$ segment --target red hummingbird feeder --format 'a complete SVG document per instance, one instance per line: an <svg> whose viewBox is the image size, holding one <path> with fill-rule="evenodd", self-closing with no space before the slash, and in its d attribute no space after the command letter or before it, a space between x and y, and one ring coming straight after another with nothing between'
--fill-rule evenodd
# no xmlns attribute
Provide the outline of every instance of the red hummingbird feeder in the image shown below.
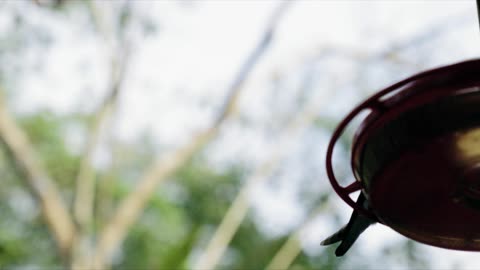
<svg viewBox="0 0 480 270"><path fill-rule="evenodd" d="M378 222L390 227L404 236L429 245L450 249L470 251L480 251L480 59L475 59L423 72L395 84L370 97L351 111L341 122L334 132L327 150L326 164L328 177L336 193L354 210L349 223L322 243L327 245L341 241L341 245L336 249L336 255L342 257L361 233L371 224ZM358 128L353 140L351 166L356 180L348 186L341 186L335 177L332 164L332 156L335 144L349 123L361 112L369 110L369 113ZM355 203L349 196L356 191L360 191L359 199ZM477 0L477 13L480 14L480 0Z"/></svg>
<svg viewBox="0 0 480 270"><path fill-rule="evenodd" d="M459 250L480 251L480 59L463 62L423 72L393 85L372 96L351 111L335 130L327 149L327 173L334 190L359 215L381 223L414 240L434 246ZM346 127L360 112L368 109L370 112L358 129L353 140L351 164L356 181L344 188L339 184L333 172L332 157L334 146ZM364 202L354 202L349 195L359 189L364 197Z"/></svg>

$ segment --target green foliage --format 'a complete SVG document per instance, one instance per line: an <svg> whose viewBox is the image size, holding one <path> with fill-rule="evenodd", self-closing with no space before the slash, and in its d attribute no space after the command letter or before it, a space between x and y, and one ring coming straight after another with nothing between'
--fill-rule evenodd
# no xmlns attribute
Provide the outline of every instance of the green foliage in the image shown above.
<svg viewBox="0 0 480 270"><path fill-rule="evenodd" d="M310 269L315 270L313 269L333 270L340 269L341 264L343 260L336 257L334 253L336 246L332 246L325 248L325 251L319 254L313 256L309 256L303 252L297 257L292 266L292 269L306 269L304 270Z"/></svg>
<svg viewBox="0 0 480 270"><path fill-rule="evenodd" d="M194 159L180 169L175 176L175 181L167 184L160 188L158 193L151 201L148 208L141 217L125 242L122 259L116 264L115 269L188 269L188 261L192 252L196 248L203 250L205 242L200 239L211 237L212 228L220 223L237 192L241 183L242 170L238 168L232 168L224 172L218 172L209 167L200 159ZM266 266L284 242L285 238L272 239L260 233L249 215L233 239L225 259L219 267L223 269L261 269ZM176 198L168 193L181 194Z"/></svg>
<svg viewBox="0 0 480 270"><path fill-rule="evenodd" d="M241 170L237 168L233 168L225 173L219 173L214 171L201 161L191 162L178 171L175 178L188 195L185 200L179 202L179 207L182 207L192 219L192 223L217 224L221 219L239 190L241 175Z"/></svg>
<svg viewBox="0 0 480 270"><path fill-rule="evenodd" d="M192 161L178 171L175 177L176 181L172 183L167 183L159 189L158 193L152 198L148 207L130 233L125 243L122 258L115 267L115 269L187 269L188 258L198 241L203 227L220 222L238 188L239 180L239 171L235 169L230 170L224 173L215 172L201 161ZM181 189L181 199L171 195ZM210 195L214 191L214 196Z"/></svg>
<svg viewBox="0 0 480 270"><path fill-rule="evenodd" d="M19 119L19 123L27 133L38 154L38 157L51 175L63 189L72 189L79 164L79 157L72 154L67 147L64 140L64 128L67 123L71 124L71 117L64 118L57 116L47 111L43 111L33 115Z"/></svg>
<svg viewBox="0 0 480 270"><path fill-rule="evenodd" d="M235 255L229 263L223 266L223 269L263 269L270 261L286 240L284 237L277 239L268 238L260 232L249 217L242 225L232 241L230 248Z"/></svg>
<svg viewBox="0 0 480 270"><path fill-rule="evenodd" d="M8 269L16 266L35 265L53 269L59 265L59 259L55 252L47 252L50 251L55 251L55 246L47 229L42 220L38 218L33 222L28 224L24 221L18 220L18 215L5 207L1 207L0 212L3 218L0 222L0 265Z"/></svg>

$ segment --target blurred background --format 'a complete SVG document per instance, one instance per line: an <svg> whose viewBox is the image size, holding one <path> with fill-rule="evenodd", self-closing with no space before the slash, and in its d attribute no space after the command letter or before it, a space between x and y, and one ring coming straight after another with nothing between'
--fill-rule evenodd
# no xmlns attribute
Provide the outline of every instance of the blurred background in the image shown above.
<svg viewBox="0 0 480 270"><path fill-rule="evenodd" d="M413 242L382 225L371 226L343 258L335 258L334 247L320 247L320 242L347 222L351 211L335 194L329 184L324 170L326 146L336 124L357 104L371 94L419 71L477 57L480 49L475 1L239 1L11 0L1 0L0 5L0 215L0 269L404 269L480 269L478 254L441 249ZM348 182L354 181L348 162L354 123L339 144L334 159L338 177Z"/></svg>

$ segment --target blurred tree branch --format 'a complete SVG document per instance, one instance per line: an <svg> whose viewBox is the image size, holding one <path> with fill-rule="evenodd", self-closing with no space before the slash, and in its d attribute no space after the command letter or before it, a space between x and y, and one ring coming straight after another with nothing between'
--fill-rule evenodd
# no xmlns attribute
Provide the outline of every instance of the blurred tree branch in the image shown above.
<svg viewBox="0 0 480 270"><path fill-rule="evenodd" d="M60 253L65 260L68 257L75 231L75 227L71 217L56 185L40 163L28 138L7 110L2 90L0 94L0 138L4 144L16 168L25 179L30 189L33 196L40 204L43 216L53 235Z"/></svg>
<svg viewBox="0 0 480 270"><path fill-rule="evenodd" d="M52 0L48 1L38 0L33 0L34 3L39 6L47 6L47 5L52 7L57 8L61 6L67 1L65 0Z"/></svg>
<svg viewBox="0 0 480 270"><path fill-rule="evenodd" d="M103 125L108 121L116 105L121 87L122 82L125 76L126 60L125 57L120 64L113 60L112 67L111 84L110 91L96 113L93 119L84 153L82 157L79 170L76 181L77 185L76 190L76 195L74 207L74 215L79 226L78 245L83 246L84 253L92 252L92 247L88 244L93 218L93 210L95 198L95 173L92 167L92 160L94 152L99 140ZM74 268L82 268L85 264L89 265L89 261L77 262L73 261ZM91 256L84 256L80 255L74 257L74 259L83 257L86 259Z"/></svg>
<svg viewBox="0 0 480 270"><path fill-rule="evenodd" d="M227 211L217 229L214 233L204 252L200 256L193 269L202 270L209 270L215 268L236 232L243 221L248 211L250 204L249 197L253 187L260 181L267 178L273 171L280 160L281 155L275 154L271 159L260 166L246 182L239 192Z"/></svg>
<svg viewBox="0 0 480 270"><path fill-rule="evenodd" d="M313 99L286 125L285 129L276 142L272 144L274 146L270 155L263 164L257 167L253 174L246 180L244 185L239 192L224 216L220 224L214 233L204 252L200 256L194 268L198 270L206 270L215 269L227 247L243 221L247 213L250 206L250 195L254 187L262 181L265 181L273 172L288 151L288 142L292 140L293 135L308 127L316 118L319 106L327 99L323 98L318 100Z"/></svg>
<svg viewBox="0 0 480 270"><path fill-rule="evenodd" d="M227 96L223 106L217 118L213 123L211 127L193 137L191 141L171 154L157 160L152 163L144 173L135 189L121 202L110 223L107 224L100 235L98 244L94 260L94 267L97 269L103 269L108 262L116 249L122 242L130 227L135 221L144 209L146 204L158 185L174 172L193 156L202 146L218 134L221 126L233 113L244 83L255 66L271 43L275 29L289 1L284 1L275 11L259 43L242 66L227 90Z"/></svg>
<svg viewBox="0 0 480 270"><path fill-rule="evenodd" d="M115 42L113 33L113 28L104 20L101 12L93 1L88 1L88 7L93 21L100 35L106 42L106 48L111 54L110 86L104 100L94 114L87 138L85 149L81 159L76 181L76 193L73 210L75 219L78 227L78 233L75 240L72 252L72 269L80 269L91 268L91 262L93 250L92 241L93 210L95 199L96 174L92 166L92 159L96 148L98 144L103 127L110 118L115 109L125 76L129 58L129 48L122 44L122 49L115 50ZM128 4L123 7L128 9Z"/></svg>
<svg viewBox="0 0 480 270"><path fill-rule="evenodd" d="M289 269L291 265L300 253L302 249L300 239L301 233L309 226L313 223L318 214L324 211L327 205L328 204L323 204L318 207L313 211L303 224L298 227L289 237L272 259L265 269L268 270L284 270Z"/></svg>
<svg viewBox="0 0 480 270"><path fill-rule="evenodd" d="M300 235L303 230L303 226L292 234L290 236L285 243L280 249L273 257L273 258L270 262L265 269L268 270L287 270L301 251Z"/></svg>
<svg viewBox="0 0 480 270"><path fill-rule="evenodd" d="M112 113L117 102L121 86L122 81L125 75L125 63L118 64L114 61L112 65L112 84L109 92L100 107L95 114L90 130L84 154L83 153L77 178L77 194L74 207L75 217L80 226L86 226L91 223L93 206L94 186L94 181L95 175L91 164L94 151L98 143L100 137L102 125L108 120Z"/></svg>
<svg viewBox="0 0 480 270"><path fill-rule="evenodd" d="M121 86L122 81L125 75L125 63L118 64L115 62L112 66L112 85L110 88L110 93L108 93L100 107L95 114L88 138L85 153L83 154L77 178L77 195L74 209L76 219L80 226L88 225L91 221L92 215L94 187L94 180L95 176L91 164L93 153L100 137L101 129L102 124L106 122L110 116L117 102Z"/></svg>

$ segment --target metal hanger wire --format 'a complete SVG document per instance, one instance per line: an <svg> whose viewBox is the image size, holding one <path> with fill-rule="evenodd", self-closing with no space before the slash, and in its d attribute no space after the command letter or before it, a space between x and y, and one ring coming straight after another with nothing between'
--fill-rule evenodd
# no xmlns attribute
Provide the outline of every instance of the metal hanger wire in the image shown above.
<svg viewBox="0 0 480 270"><path fill-rule="evenodd" d="M477 15L479 22L479 28L480 26L480 0L476 0L477 11Z"/></svg>

